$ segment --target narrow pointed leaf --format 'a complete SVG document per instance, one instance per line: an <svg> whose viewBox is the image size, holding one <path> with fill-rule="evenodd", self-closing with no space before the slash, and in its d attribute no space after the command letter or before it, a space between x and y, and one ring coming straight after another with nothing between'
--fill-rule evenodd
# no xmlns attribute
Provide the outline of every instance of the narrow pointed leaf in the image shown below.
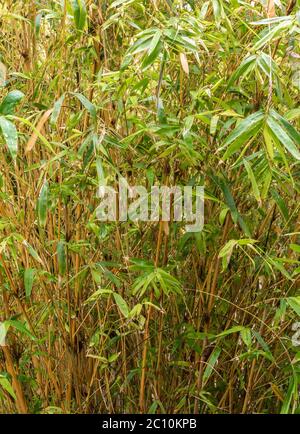
<svg viewBox="0 0 300 434"><path fill-rule="evenodd" d="M0 127L6 143L13 160L15 160L17 156L18 146L18 136L17 131L15 125L4 117L0 116Z"/></svg>

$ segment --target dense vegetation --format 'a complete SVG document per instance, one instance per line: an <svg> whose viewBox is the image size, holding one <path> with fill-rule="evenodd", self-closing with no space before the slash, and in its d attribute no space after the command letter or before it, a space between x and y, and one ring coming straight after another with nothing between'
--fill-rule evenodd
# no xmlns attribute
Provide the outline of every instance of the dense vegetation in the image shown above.
<svg viewBox="0 0 300 434"><path fill-rule="evenodd" d="M300 85L300 0L263 1L219 0L108 0L3 0L0 4L1 39L0 44L0 300L1 339L6 343L0 350L0 413L117 413L122 412L185 413L299 413L300 354L297 339L300 310L299 282L300 224L300 133L299 89ZM202 232L186 232L184 222L99 222L96 214L98 185L116 186L120 174L132 185L205 185L205 224Z"/></svg>

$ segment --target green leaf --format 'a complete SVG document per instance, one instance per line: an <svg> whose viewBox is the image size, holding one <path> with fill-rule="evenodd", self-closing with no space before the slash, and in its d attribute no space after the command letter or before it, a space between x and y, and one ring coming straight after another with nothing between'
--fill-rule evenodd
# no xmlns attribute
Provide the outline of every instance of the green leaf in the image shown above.
<svg viewBox="0 0 300 434"><path fill-rule="evenodd" d="M142 304L138 304L134 306L129 313L129 318L133 318L137 316L137 318L140 314L142 309Z"/></svg>
<svg viewBox="0 0 300 434"><path fill-rule="evenodd" d="M290 297L286 299L287 302L289 306L293 309L296 314L300 317L300 296L296 297Z"/></svg>
<svg viewBox="0 0 300 434"><path fill-rule="evenodd" d="M117 293L113 293L113 296L118 307L125 318L127 318L129 315L129 311L130 313L128 306L126 302L122 297L122 296Z"/></svg>
<svg viewBox="0 0 300 434"><path fill-rule="evenodd" d="M14 124L5 118L1 116L0 117L0 127L5 140L13 160L15 160L17 156L18 146L18 136L16 128Z"/></svg>
<svg viewBox="0 0 300 434"><path fill-rule="evenodd" d="M25 293L27 298L30 298L34 281L35 269L29 268L30 269L26 269L24 273L24 279Z"/></svg>
<svg viewBox="0 0 300 434"><path fill-rule="evenodd" d="M263 25L272 24L280 22L288 22L292 20L292 17L288 16L276 16L278 17L273 17L265 19L258 21L252 22L249 24L256 25ZM265 3L265 1L261 2L264 3Z"/></svg>
<svg viewBox="0 0 300 434"><path fill-rule="evenodd" d="M248 348L250 348L251 347L252 339L251 329L246 327L244 327L240 332L241 337L243 341L247 347Z"/></svg>
<svg viewBox="0 0 300 434"><path fill-rule="evenodd" d="M273 117L272 116L268 116L267 121L268 126L269 126L272 133L286 149L292 156L298 160L300 160L300 153L295 143L287 133L281 126L277 120Z"/></svg>
<svg viewBox="0 0 300 434"><path fill-rule="evenodd" d="M274 75L272 76L278 75L278 69L277 65L270 56L265 53L261 53L257 58L256 62L261 71L268 77L272 74Z"/></svg>
<svg viewBox="0 0 300 434"><path fill-rule="evenodd" d="M290 377L288 389L285 396L284 401L281 408L280 413L281 414L288 414L292 400L292 399L294 392L294 377Z"/></svg>
<svg viewBox="0 0 300 434"><path fill-rule="evenodd" d="M9 326L13 327L14 328L20 332L33 340L36 340L36 338L26 327L23 323L17 320L6 320L5 323Z"/></svg>
<svg viewBox="0 0 300 434"><path fill-rule="evenodd" d="M296 244L290 244L289 246L294 252L299 253L300 253L300 245Z"/></svg>
<svg viewBox="0 0 300 434"><path fill-rule="evenodd" d="M85 96L80 93L72 93L82 104L90 114L93 120L94 120L95 122L97 113L96 114L96 109L95 105L90 102Z"/></svg>
<svg viewBox="0 0 300 434"><path fill-rule="evenodd" d="M85 0L73 0L72 2L73 8L73 12L75 25L78 30L83 30L84 28L86 23L87 11L86 7Z"/></svg>
<svg viewBox="0 0 300 434"><path fill-rule="evenodd" d="M220 251L218 256L223 259L222 263L223 267L223 270L225 270L229 264L232 253L235 246L246 246L250 245L250 246L257 242L256 240L252 239L243 238L238 240L233 239L228 241L223 247Z"/></svg>
<svg viewBox="0 0 300 434"><path fill-rule="evenodd" d="M38 218L40 226L44 228L46 224L47 217L48 199L48 184L47 180L45 180L40 191L40 193L38 199L37 206Z"/></svg>
<svg viewBox="0 0 300 434"><path fill-rule="evenodd" d="M254 44L253 49L255 51L260 49L265 45L281 35L291 24L291 20L283 20L285 21L281 22L276 26L271 29L271 30L264 34L265 35L261 38ZM266 24L266 19L264 23L262 21L255 24Z"/></svg>
<svg viewBox="0 0 300 434"><path fill-rule="evenodd" d="M40 13L36 15L34 23L36 36L39 37L41 24L41 20L43 15L41 14L43 13Z"/></svg>
<svg viewBox="0 0 300 434"><path fill-rule="evenodd" d="M10 115L14 113L14 109L15 107L25 95L22 92L18 90L14 90L14 91L9 92L7 96L5 97L0 106L0 114L5 115Z"/></svg>
<svg viewBox="0 0 300 434"><path fill-rule="evenodd" d="M274 360L274 358L271 352L269 347L265 341L262 337L260 333L254 330L252 330L252 333L266 354L268 356L269 360Z"/></svg>
<svg viewBox="0 0 300 434"><path fill-rule="evenodd" d="M277 119L293 141L297 144L300 145L300 135L296 129L283 117L276 112L275 110L271 110L270 113L271 114L273 118Z"/></svg>
<svg viewBox="0 0 300 434"><path fill-rule="evenodd" d="M4 375L0 374L0 384L4 390L10 394L12 398L16 400L16 396L14 391L9 381L8 380Z"/></svg>
<svg viewBox="0 0 300 434"><path fill-rule="evenodd" d="M217 127L219 120L219 116L217 115L213 116L212 115L210 126L210 133L211 135L215 135L217 128Z"/></svg>
<svg viewBox="0 0 300 434"><path fill-rule="evenodd" d="M273 258L269 257L268 260L269 263L275 268L284 276L288 279L292 281L293 280L289 273L288 272L283 265L281 260L277 258Z"/></svg>
<svg viewBox="0 0 300 434"><path fill-rule="evenodd" d="M263 124L264 114L262 111L259 111L253 114L252 114L240 122L237 126L229 135L225 141L221 149L225 147L229 146L224 155L223 158L225 160L235 153L242 145L248 143L249 139L255 136Z"/></svg>
<svg viewBox="0 0 300 434"><path fill-rule="evenodd" d="M58 261L59 275L63 276L65 274L66 270L66 259L65 248L65 244L63 241L59 241L57 244L57 257Z"/></svg>
<svg viewBox="0 0 300 434"><path fill-rule="evenodd" d="M240 332L246 328L243 326L235 326L222 332L215 337L222 337L235 333Z"/></svg>
<svg viewBox="0 0 300 434"><path fill-rule="evenodd" d="M229 240L223 247L220 251L218 256L220 257L218 258L223 258L222 265L223 265L223 269L224 271L227 267L230 261L234 247L237 245L237 240Z"/></svg>
<svg viewBox="0 0 300 434"><path fill-rule="evenodd" d="M238 68L236 70L232 75L228 82L227 86L228 88L236 81L241 77L243 77L251 70L252 70L255 65L256 56L255 55L251 55L242 61Z"/></svg>
<svg viewBox="0 0 300 434"><path fill-rule="evenodd" d="M205 385L208 380L209 379L211 374L218 359L221 352L221 348L217 347L215 347L215 348L211 354L207 362L207 365L204 371L203 376L203 385Z"/></svg>
<svg viewBox="0 0 300 434"><path fill-rule="evenodd" d="M289 212L287 207L284 201L277 191L273 188L271 189L270 190L271 194L277 205L281 214L285 220L287 222L289 219Z"/></svg>
<svg viewBox="0 0 300 434"><path fill-rule="evenodd" d="M225 201L227 205L231 212L232 218L235 223L237 223L238 218L239 214L233 197L230 190L229 186L225 179L221 178L216 178L217 182L221 189L223 193Z"/></svg>
<svg viewBox="0 0 300 434"><path fill-rule="evenodd" d="M110 289L106 288L100 288L91 295L84 303L84 304L88 304L88 303L97 301L102 295L106 295L111 294L114 292Z"/></svg>
<svg viewBox="0 0 300 434"><path fill-rule="evenodd" d="M161 41L161 31L158 30L154 35L149 46L149 47L148 51L143 60L142 65L141 65L143 70L144 70L152 64L153 64L156 59L159 55L162 49L163 45Z"/></svg>
<svg viewBox="0 0 300 434"><path fill-rule="evenodd" d="M284 114L284 118L288 120L288 121L293 120L299 117L300 117L300 108L295 108L290 110Z"/></svg>
<svg viewBox="0 0 300 434"><path fill-rule="evenodd" d="M261 199L259 190L256 179L251 167L250 163L246 160L244 158L243 162L247 172L252 185L252 188L254 196L258 203L261 204Z"/></svg>
<svg viewBox="0 0 300 434"><path fill-rule="evenodd" d="M38 262L43 265L43 261L42 260L34 248L25 240L23 240L23 244L26 248L32 257Z"/></svg>
<svg viewBox="0 0 300 434"><path fill-rule="evenodd" d="M267 151L268 154L272 162L274 159L274 150L273 145L272 136L267 125L265 125L263 132L264 139Z"/></svg>
<svg viewBox="0 0 300 434"><path fill-rule="evenodd" d="M63 102L65 98L65 94L63 94L55 103L53 107L53 109L50 120L50 125L53 126L55 125L58 119L61 109Z"/></svg>

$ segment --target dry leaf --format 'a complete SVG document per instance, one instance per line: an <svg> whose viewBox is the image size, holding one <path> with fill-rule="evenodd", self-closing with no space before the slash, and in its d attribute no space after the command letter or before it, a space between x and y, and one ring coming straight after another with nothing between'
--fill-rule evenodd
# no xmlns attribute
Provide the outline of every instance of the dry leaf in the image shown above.
<svg viewBox="0 0 300 434"><path fill-rule="evenodd" d="M268 18L271 18L276 16L275 7L275 5L274 0L268 0L267 7L267 14Z"/></svg>
<svg viewBox="0 0 300 434"><path fill-rule="evenodd" d="M271 384L271 388L274 393L278 399L282 402L284 401L284 397L283 397L282 393L276 384L272 383Z"/></svg>
<svg viewBox="0 0 300 434"><path fill-rule="evenodd" d="M183 71L188 75L189 75L189 68L187 58L185 54L184 53L180 53L180 60Z"/></svg>
<svg viewBox="0 0 300 434"><path fill-rule="evenodd" d="M36 130L40 133L45 123L51 114L53 110L54 109L48 109L43 115L39 121L36 127ZM29 140L27 144L25 149L25 153L26 153L32 150L35 145L36 141L37 141L38 135L36 131L34 131Z"/></svg>

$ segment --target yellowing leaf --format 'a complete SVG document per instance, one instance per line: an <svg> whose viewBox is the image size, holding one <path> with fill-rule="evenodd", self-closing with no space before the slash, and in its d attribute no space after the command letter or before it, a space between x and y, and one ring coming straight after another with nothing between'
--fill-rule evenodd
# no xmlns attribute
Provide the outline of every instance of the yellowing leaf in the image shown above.
<svg viewBox="0 0 300 434"><path fill-rule="evenodd" d="M25 151L26 153L32 150L35 145L36 142L38 137L38 133L40 133L44 125L51 114L53 110L54 109L50 109L45 112L39 121L36 127L36 129L31 136L26 146Z"/></svg>
<svg viewBox="0 0 300 434"><path fill-rule="evenodd" d="M263 131L263 134L266 147L267 151L268 154L271 160L275 159L274 158L274 150L273 146L272 137L269 132L269 130L267 126L266 125Z"/></svg>

